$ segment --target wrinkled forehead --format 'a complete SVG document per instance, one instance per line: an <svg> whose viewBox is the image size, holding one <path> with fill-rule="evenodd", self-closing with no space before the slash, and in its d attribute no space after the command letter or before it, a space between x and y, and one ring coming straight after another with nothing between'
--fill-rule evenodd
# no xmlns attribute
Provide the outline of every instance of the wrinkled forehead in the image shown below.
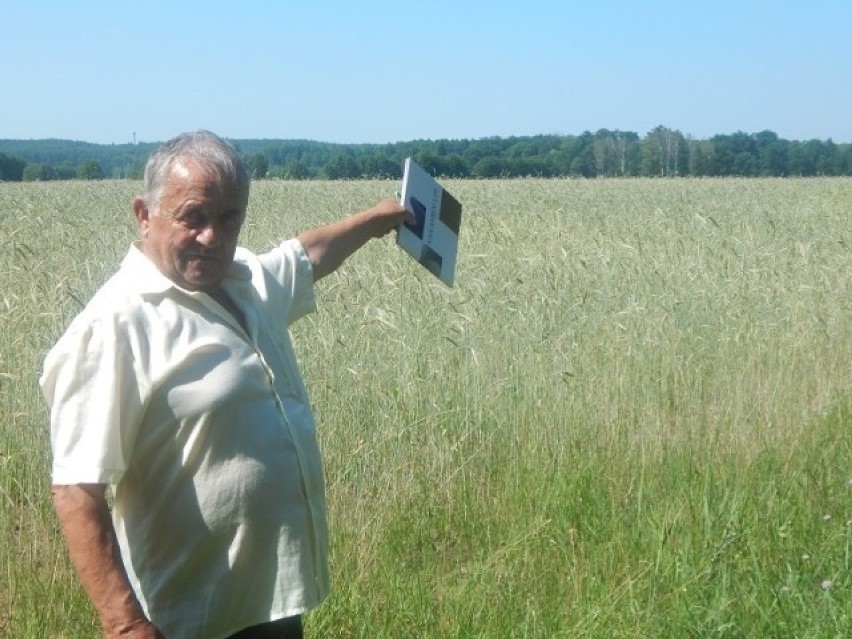
<svg viewBox="0 0 852 639"><path fill-rule="evenodd" d="M182 155L175 158L167 170L166 187L191 187L197 190L201 190L210 197L235 199L246 202L248 197L248 184L243 183L214 164L192 155Z"/></svg>
<svg viewBox="0 0 852 639"><path fill-rule="evenodd" d="M173 174L181 178L186 179L197 175L202 176L220 183L223 187L232 188L239 188L247 186L241 183L241 180L214 162L206 160L205 158L189 154L183 154L176 157L172 162L168 169L168 174Z"/></svg>

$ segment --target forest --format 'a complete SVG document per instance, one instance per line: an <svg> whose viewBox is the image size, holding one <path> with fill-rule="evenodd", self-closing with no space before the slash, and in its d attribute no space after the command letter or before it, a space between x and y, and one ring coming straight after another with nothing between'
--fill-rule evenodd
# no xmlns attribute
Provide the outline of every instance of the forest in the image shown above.
<svg viewBox="0 0 852 639"><path fill-rule="evenodd" d="M661 125L641 137L635 132L605 129L574 135L545 135L454 140L420 140L382 144L339 144L306 140L230 140L245 157L254 178L323 179L400 178L404 159L410 156L435 176L455 178L573 177L763 177L852 175L852 144L821 140L785 140L769 129L756 133L738 132L697 139ZM141 179L146 159L159 143L96 144L69 140L6 140L0 140L0 181L35 181L81 179Z"/></svg>

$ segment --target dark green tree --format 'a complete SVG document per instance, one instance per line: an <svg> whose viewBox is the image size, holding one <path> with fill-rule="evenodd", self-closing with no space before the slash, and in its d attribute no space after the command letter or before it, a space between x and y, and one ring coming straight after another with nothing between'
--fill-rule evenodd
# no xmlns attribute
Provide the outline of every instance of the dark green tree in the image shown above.
<svg viewBox="0 0 852 639"><path fill-rule="evenodd" d="M836 170L836 162L837 146L830 138L823 143L817 162L817 174L822 175L833 176L839 174Z"/></svg>
<svg viewBox="0 0 852 639"><path fill-rule="evenodd" d="M21 181L23 178L23 174L26 163L20 159L0 153L0 181Z"/></svg>
<svg viewBox="0 0 852 639"><path fill-rule="evenodd" d="M706 140L688 140L688 173L692 176L706 176L711 175L712 171L713 149L713 142Z"/></svg>
<svg viewBox="0 0 852 639"><path fill-rule="evenodd" d="M505 162L498 157L489 156L481 159L475 163L472 169L472 176L478 178L496 178L505 176L507 172L507 168Z"/></svg>
<svg viewBox="0 0 852 639"><path fill-rule="evenodd" d="M57 172L50 164L27 163L23 172L23 181L46 181L59 179Z"/></svg>
<svg viewBox="0 0 852 639"><path fill-rule="evenodd" d="M301 162L294 160L287 164L284 170L284 175L287 179L298 180L306 180L312 177L311 173L308 167Z"/></svg>
<svg viewBox="0 0 852 639"><path fill-rule="evenodd" d="M444 158L443 164L444 172L444 176L452 178L464 178L469 177L470 170L467 164L459 154L453 153Z"/></svg>
<svg viewBox="0 0 852 639"><path fill-rule="evenodd" d="M838 175L852 175L852 144L845 144L841 145L838 145L835 161Z"/></svg>
<svg viewBox="0 0 852 639"><path fill-rule="evenodd" d="M806 142L792 142L789 148L788 157L788 166L790 175L807 176L815 176L818 171L818 166L822 149L822 143L818 140L811 140Z"/></svg>
<svg viewBox="0 0 852 639"><path fill-rule="evenodd" d="M444 176L446 172L445 172L443 164L443 158L437 154L431 151L421 151L415 155L415 160L425 171L431 175L438 177Z"/></svg>
<svg viewBox="0 0 852 639"><path fill-rule="evenodd" d="M764 130L754 135L757 148L758 162L758 174L765 176L772 176L779 177L784 175L787 171L787 164L788 160L787 153L788 142L779 139L777 134L768 130Z"/></svg>
<svg viewBox="0 0 852 639"><path fill-rule="evenodd" d="M104 179L104 173L99 163L95 160L86 160L78 169L77 174L77 178L83 180L100 180Z"/></svg>
<svg viewBox="0 0 852 639"><path fill-rule="evenodd" d="M380 152L376 152L371 155L365 157L362 163L364 176L375 178L383 178L400 179L402 176L402 166L400 162L392 160L388 155Z"/></svg>
<svg viewBox="0 0 852 639"><path fill-rule="evenodd" d="M41 165L33 163L27 163L23 171L22 177L23 181L37 181L41 180Z"/></svg>
<svg viewBox="0 0 852 639"><path fill-rule="evenodd" d="M596 174L596 167L593 147L589 146L584 148L581 152L572 159L569 169L569 175L585 177L594 177Z"/></svg>
<svg viewBox="0 0 852 639"><path fill-rule="evenodd" d="M322 172L325 177L332 180L355 179L361 177L362 171L357 161L350 155L341 153L332 158L323 168Z"/></svg>
<svg viewBox="0 0 852 639"><path fill-rule="evenodd" d="M754 175L758 165L758 147L755 138L748 134L739 131L732 134L717 135L712 138L713 146L712 175L720 176L737 175Z"/></svg>
<svg viewBox="0 0 852 639"><path fill-rule="evenodd" d="M252 178L253 179L262 179L266 177L269 170L269 164L267 159L263 153L257 153L248 158L247 167Z"/></svg>

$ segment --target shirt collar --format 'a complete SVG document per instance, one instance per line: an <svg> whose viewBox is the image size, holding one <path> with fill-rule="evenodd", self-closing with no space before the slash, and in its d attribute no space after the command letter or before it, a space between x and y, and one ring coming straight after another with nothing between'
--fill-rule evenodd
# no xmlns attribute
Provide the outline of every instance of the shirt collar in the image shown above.
<svg viewBox="0 0 852 639"><path fill-rule="evenodd" d="M162 273L153 262L141 249L139 240L132 243L130 248L122 263L121 267L129 276L138 292L142 295L162 295L173 289L178 291L189 292L176 284ZM251 272L249 266L238 257L242 249L237 249L237 254L226 272L225 280L236 280L236 283L251 281Z"/></svg>

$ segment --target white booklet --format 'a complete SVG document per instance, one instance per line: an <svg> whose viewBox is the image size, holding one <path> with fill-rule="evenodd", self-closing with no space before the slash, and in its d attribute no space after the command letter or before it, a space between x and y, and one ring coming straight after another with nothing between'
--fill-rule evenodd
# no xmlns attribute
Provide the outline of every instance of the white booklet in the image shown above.
<svg viewBox="0 0 852 639"><path fill-rule="evenodd" d="M415 216L416 224L405 224L400 227L397 236L397 243L416 260L447 285L452 287L454 282L462 206L452 195L440 186L437 181L410 158L406 158L401 194L401 204Z"/></svg>

